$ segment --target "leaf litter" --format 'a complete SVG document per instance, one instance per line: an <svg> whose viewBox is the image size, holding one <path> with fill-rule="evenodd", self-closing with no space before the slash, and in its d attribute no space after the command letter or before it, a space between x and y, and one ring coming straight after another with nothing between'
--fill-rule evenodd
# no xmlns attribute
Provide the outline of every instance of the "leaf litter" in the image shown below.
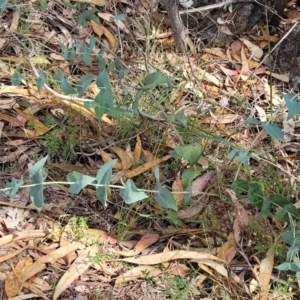
<svg viewBox="0 0 300 300"><path fill-rule="evenodd" d="M179 109L186 116L196 116L197 129L189 128L191 135L199 134L196 141L206 150L201 154L206 161L206 168L197 169L195 177L190 181L193 198L190 203L186 203L182 194L173 194L179 209L174 214L166 213L150 199L145 202L136 202L132 211L124 208L114 193L108 192L109 209L105 211L100 209L98 203L92 200L93 191L73 198L60 186L43 189L50 194L41 213L37 214L26 198L23 206L13 206L8 197L2 199L15 210L1 210L1 236L0 240L1 261L10 272L4 275L5 268L0 270L4 274L3 281L7 297L16 297L25 288L31 291L26 297L40 297L44 299L58 299L62 294L71 295L79 281L85 285L99 283L105 294L108 284L114 289L114 296L124 299L133 292L141 296L141 291L152 276L157 283L168 275L178 276L185 280L195 276L193 286L203 290L208 281L215 290L225 289L230 273L233 278L243 277L234 273L234 266L241 266L244 273L248 270L242 262L237 260L243 238L247 237L251 214L256 215L232 190L219 185L220 181L233 177L225 167L236 166L223 157L224 144L218 142L218 137L228 140L234 139L236 146L249 147L256 141L256 147L267 138L254 131L248 134L242 121L245 115L238 109L246 103L234 107L240 96L250 100L248 109L254 111L261 121L265 121L275 112L284 113L284 102L273 82L267 79L269 74L280 81L287 82L287 75L274 73L265 67L261 67L259 62L267 42L276 42L277 38L264 29L257 35L246 36L231 44L229 48L206 48L199 59L168 52L154 51L159 44L165 47L173 44L169 34L158 27L152 31L153 48L147 57L157 69L161 69L173 79L183 83L180 91L172 91L164 106L172 113ZM0 41L1 51L6 52L1 58L1 75L7 79L0 88L1 152L1 163L15 174L26 175L26 164L32 162L37 154L50 151L50 143L45 141L45 136L68 120L70 127L81 127L76 137L76 144L65 151L69 154L76 152L75 158L69 161L59 160L60 152L71 135L64 126L56 135L58 141L53 141L52 161L46 163L55 181L67 173L76 172L94 176L103 163L116 159L113 183L120 183L124 179L137 178L142 187L155 179L151 173L155 167L159 166L159 176L168 183L168 188L174 192L184 191L182 177L184 169L190 167L186 161L174 162L169 150L179 146L174 128L159 124L154 132L142 133L149 125L145 122L137 123L126 141L114 135L123 128L121 123L103 114L100 124L93 111L76 102L71 102L52 94L43 87L39 93L36 81L28 72L18 85L10 84L11 75L17 70L25 72L26 59L18 54L18 43L14 41L14 52L4 46L11 38L4 34ZM88 38L89 32L83 28L77 28L73 19L81 17L69 8L57 9L55 1L49 1L49 12L58 25L53 20L46 26L36 26L42 19L42 14L37 15L37 23L32 22L31 35L43 45L45 39L50 42L49 53L37 53L31 60L37 68L64 69L68 77L77 80L74 70L64 62L64 56L60 55L59 44L69 46L75 40ZM91 18L88 24L99 40L111 49L104 54L111 60L120 48L136 79L143 74L136 64L140 59L134 48L136 42L122 34L130 35L132 29L112 8L112 2L96 1L75 1L99 6L102 11L97 14L105 21L101 26ZM259 265L259 276L247 275L256 279L261 292L251 291L250 284L246 283L243 292L249 297L255 295L261 299L268 299L274 261L274 249L270 245ZM79 237L68 221L71 215L88 216L90 227L85 235ZM10 26L11 33L20 31L19 14L13 14ZM150 1L141 1L137 12L142 15L152 7ZM110 82L121 95L121 80L110 74ZM224 218L218 220L213 210L213 202L221 207ZM224 221L229 223L228 230L223 234L216 234ZM98 131L100 125L104 128L107 123L111 128L110 133ZM9 177L0 171L1 188ZM132 6L126 1L121 1L121 7L132 11ZM245 129L243 139L236 133L238 128ZM87 94L96 96L92 82ZM119 43L120 37L128 40L129 47ZM48 281L43 280L43 272L52 273ZM78 65L84 73L93 70L84 68L81 60ZM247 258L254 254L251 250L243 250ZM51 288L58 274L59 280L55 289ZM141 101L142 108L147 110L149 103ZM165 299L160 289L156 288L155 293ZM227 105L220 105L225 93ZM217 152L223 159L217 159L211 152ZM210 68L203 68L199 61L207 63ZM189 100L192 94L200 102ZM205 131L215 138L209 141ZM137 32L137 36L142 36L145 41L144 32ZM199 79L191 79L190 72ZM97 75L100 67L94 65ZM201 300L209 293L203 292ZM212 249L219 250L214 256ZM270 100L273 106L270 114ZM224 198L225 191L230 197ZM132 86L132 78L127 86ZM55 268L61 270L56 275ZM31 256L23 258L24 253ZM205 97L210 101L201 101ZM11 244L13 250L8 251Z"/></svg>

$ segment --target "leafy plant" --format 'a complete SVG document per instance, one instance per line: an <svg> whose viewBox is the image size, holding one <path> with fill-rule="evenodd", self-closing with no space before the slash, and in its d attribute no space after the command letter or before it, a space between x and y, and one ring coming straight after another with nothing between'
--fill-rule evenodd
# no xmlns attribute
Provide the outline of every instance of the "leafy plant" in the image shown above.
<svg viewBox="0 0 300 300"><path fill-rule="evenodd" d="M89 185L96 187L96 193L100 202L101 202L105 208L107 204L108 188L121 189L121 196L128 205L144 199L148 197L145 192L151 192L155 194L155 199L160 206L164 208L170 208L177 211L177 206L172 194L165 186L160 183L159 178L159 172L157 168L155 171L156 185L153 191L138 189L131 179L121 186L109 184L112 177L112 170L113 166L116 162L116 160L111 160L106 163L99 169L96 177L88 176L74 171L66 176L67 182L59 182L61 184L65 184L70 186L68 191L72 194L77 194L85 187ZM43 185L50 185L58 183L56 182L44 182L43 175L43 168L48 156L46 156L38 161L35 165L29 168L29 172L31 181L29 184L24 185L23 179L19 180L13 178L11 182L8 183L4 189L0 189L3 191L9 196L15 195L19 188L30 188L30 197L32 202L39 211L42 209L44 203L43 192ZM182 192L187 193L190 197L190 192Z"/></svg>

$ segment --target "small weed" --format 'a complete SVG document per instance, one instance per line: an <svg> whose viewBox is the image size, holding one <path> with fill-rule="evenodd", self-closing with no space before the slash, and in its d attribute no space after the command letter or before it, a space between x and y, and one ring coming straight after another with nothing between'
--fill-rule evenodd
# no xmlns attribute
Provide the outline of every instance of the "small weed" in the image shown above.
<svg viewBox="0 0 300 300"><path fill-rule="evenodd" d="M190 284L185 278L177 276L167 276L164 278L168 281L168 285L165 291L165 296L173 300L181 300L188 299L189 294L191 290Z"/></svg>
<svg viewBox="0 0 300 300"><path fill-rule="evenodd" d="M72 231L74 235L74 238L79 240L80 239L87 236L88 234L88 226L87 224L88 218L84 217L75 217L70 220L70 224Z"/></svg>
<svg viewBox="0 0 300 300"><path fill-rule="evenodd" d="M47 146L48 153L51 157L53 160L53 157L58 157L62 160L65 161L69 161L72 159L73 155L73 150L76 145L78 142L78 128L69 126L64 128L63 127L54 129L46 136Z"/></svg>

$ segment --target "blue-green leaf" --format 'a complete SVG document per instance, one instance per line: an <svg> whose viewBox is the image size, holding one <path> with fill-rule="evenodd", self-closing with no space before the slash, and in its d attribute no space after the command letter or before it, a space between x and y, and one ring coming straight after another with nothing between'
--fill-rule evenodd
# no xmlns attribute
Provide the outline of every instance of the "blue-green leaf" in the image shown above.
<svg viewBox="0 0 300 300"><path fill-rule="evenodd" d="M184 114L184 111L183 110L179 110L176 114L175 112L175 121L179 122L182 126L187 127L187 123L186 118Z"/></svg>
<svg viewBox="0 0 300 300"><path fill-rule="evenodd" d="M248 199L252 205L256 206L257 207L261 207L264 201L264 187L263 183L259 182L251 182L249 183L248 194Z"/></svg>
<svg viewBox="0 0 300 300"><path fill-rule="evenodd" d="M131 204L144 199L148 198L147 194L146 194L143 192L138 190L135 185L133 181L130 179L128 179L125 185L126 187L126 188L120 191L120 196L122 197L126 204Z"/></svg>
<svg viewBox="0 0 300 300"><path fill-rule="evenodd" d="M42 169L47 160L47 156L38 161L36 164L29 168L29 173L32 183L36 185L30 187L30 198L33 203L38 210L40 211L42 208L44 203L43 192L43 178L42 174L43 170Z"/></svg>
<svg viewBox="0 0 300 300"><path fill-rule="evenodd" d="M162 186L159 180L159 172L158 168L156 168L155 173L156 183L155 188L156 194L155 192L155 197L156 201L161 207L166 208L170 208L176 211L177 211L177 206L174 198L171 192L164 186Z"/></svg>
<svg viewBox="0 0 300 300"><path fill-rule="evenodd" d="M139 101L144 92L143 90L138 90L135 96L134 103L133 101L132 108L134 113L138 113Z"/></svg>
<svg viewBox="0 0 300 300"><path fill-rule="evenodd" d="M41 171L41 170L45 164L47 160L48 156L45 157L41 159L31 167L29 169L29 174L31 178L34 174L35 174ZM32 182L35 183L41 183L38 181L36 182Z"/></svg>
<svg viewBox="0 0 300 300"><path fill-rule="evenodd" d="M174 153L181 157L185 158L191 165L195 165L201 156L202 152L202 148L200 144L201 143L194 143L192 144L181 146L177 146L172 154L173 155Z"/></svg>
<svg viewBox="0 0 300 300"><path fill-rule="evenodd" d="M168 84L166 85L171 86L171 82L169 78L170 77L168 77L162 73L158 72L152 72L154 73L147 74L144 79L143 84L144 84L143 89L151 89L163 84Z"/></svg>
<svg viewBox="0 0 300 300"><path fill-rule="evenodd" d="M275 267L277 269L283 271L289 271L300 272L300 270L299 266L295 265L297 264L293 262L292 263L286 262L281 264L280 265Z"/></svg>
<svg viewBox="0 0 300 300"><path fill-rule="evenodd" d="M109 187L109 184L111 180L112 174L112 168L114 164L115 164L117 160L115 159L107 162L100 168L97 174L97 183L102 186L98 186L96 189L96 193L99 200L106 209L107 206L107 195Z"/></svg>
<svg viewBox="0 0 300 300"><path fill-rule="evenodd" d="M106 67L106 63L105 59L101 56L99 54L98 59L98 67L100 71L100 72L104 71Z"/></svg>
<svg viewBox="0 0 300 300"><path fill-rule="evenodd" d="M96 178L94 177L88 176L74 171L71 173L67 174L66 178L68 182L72 182L68 190L71 194L77 194L86 186L90 184L96 180Z"/></svg>
<svg viewBox="0 0 300 300"><path fill-rule="evenodd" d="M294 205L290 203L290 204L285 205L281 210L277 211L276 216L278 219L284 222L290 223L292 221L290 220L295 220L299 219L299 214L297 209Z"/></svg>
<svg viewBox="0 0 300 300"><path fill-rule="evenodd" d="M175 226L179 226L181 223L180 219L177 212L172 210L168 210L167 213L170 220Z"/></svg>
<svg viewBox="0 0 300 300"><path fill-rule="evenodd" d="M41 9L42 13L45 13L47 9L47 0L41 0L40 4L41 2Z"/></svg>
<svg viewBox="0 0 300 300"><path fill-rule="evenodd" d="M70 94L75 94L76 92L76 91L65 78L63 72L60 70L55 73L54 78L57 83L65 94L69 95Z"/></svg>
<svg viewBox="0 0 300 300"><path fill-rule="evenodd" d="M39 77L37 79L37 87L40 94L41 90L45 83L47 78L47 75L42 69L39 74Z"/></svg>
<svg viewBox="0 0 300 300"><path fill-rule="evenodd" d="M240 179L238 179L236 180L232 183L232 187L234 191L238 194L244 194L248 192L249 184L251 182Z"/></svg>
<svg viewBox="0 0 300 300"><path fill-rule="evenodd" d="M91 52L92 50L86 45L85 44L82 50L82 54L81 56L86 65L91 66L92 64L91 56Z"/></svg>
<svg viewBox="0 0 300 300"><path fill-rule="evenodd" d="M60 45L60 46L62 50L64 57L65 60L67 61L72 60L75 56L75 52L74 43L71 48L67 48L65 45L61 44ZM78 43L76 44L75 42L75 47L78 47ZM78 42L77 40L76 42Z"/></svg>
<svg viewBox="0 0 300 300"><path fill-rule="evenodd" d="M21 81L24 79L24 75L18 72L16 72L12 75L11 80L12 84L16 86L20 85Z"/></svg>
<svg viewBox="0 0 300 300"><path fill-rule="evenodd" d="M80 97L84 94L86 90L89 86L91 82L95 79L95 76L93 75L85 75L81 77L79 82L78 85L77 89L79 97Z"/></svg>
<svg viewBox="0 0 300 300"><path fill-rule="evenodd" d="M8 0L0 0L0 13L2 14L6 8Z"/></svg>
<svg viewBox="0 0 300 300"><path fill-rule="evenodd" d="M186 189L193 180L201 174L203 170L200 166L194 165L193 165L189 168L184 170L182 174L182 183L183 189Z"/></svg>
<svg viewBox="0 0 300 300"><path fill-rule="evenodd" d="M249 165L251 155L248 153L244 151L246 150L240 149L234 149L226 156L230 159L233 159L237 161L241 162L247 165Z"/></svg>
<svg viewBox="0 0 300 300"><path fill-rule="evenodd" d="M299 253L299 249L300 250L298 246L290 246L287 253L287 261L291 261L296 257L297 257Z"/></svg>
<svg viewBox="0 0 300 300"><path fill-rule="evenodd" d="M287 118L288 120L294 117L300 113L300 103L296 100L298 100L298 94L294 93L287 93L282 95L285 101L288 110L288 114Z"/></svg>
<svg viewBox="0 0 300 300"><path fill-rule="evenodd" d="M110 18L110 22L117 21L125 21L126 19L124 14L119 14L119 15L111 17Z"/></svg>
<svg viewBox="0 0 300 300"><path fill-rule="evenodd" d="M292 246L296 246L300 248L300 230L296 230L295 232L289 231L282 233L281 236L284 242L289 245Z"/></svg>
<svg viewBox="0 0 300 300"><path fill-rule="evenodd" d="M249 118L245 120L245 124L250 124L261 125L262 123L263 122L255 118Z"/></svg>
<svg viewBox="0 0 300 300"><path fill-rule="evenodd" d="M108 63L107 70L111 72L115 70L116 70L116 65L115 61L112 61L109 65Z"/></svg>
<svg viewBox="0 0 300 300"><path fill-rule="evenodd" d="M281 128L273 124L265 123L263 123L262 126L267 133L273 138L279 141L284 141L284 136Z"/></svg>
<svg viewBox="0 0 300 300"><path fill-rule="evenodd" d="M113 106L113 95L112 90L110 86L108 77L105 71L104 71L100 73L100 74L97 78L97 85L100 89L100 97L102 104L105 104L109 106ZM100 102L99 103L100 105Z"/></svg>
<svg viewBox="0 0 300 300"><path fill-rule="evenodd" d="M5 188L9 188L11 189L4 192L7 196L14 197L19 189L24 183L23 178L20 179L20 180L13 178L12 178L11 182L10 182L6 184Z"/></svg>
<svg viewBox="0 0 300 300"><path fill-rule="evenodd" d="M259 217L263 219L264 218L268 217L270 215L272 208L272 203L269 199L265 199L262 204L260 214L259 212ZM260 205L256 205L260 207L261 203Z"/></svg>
<svg viewBox="0 0 300 300"><path fill-rule="evenodd" d="M92 20L99 24L99 18L95 15L97 14L97 10L93 8L94 9L89 10L85 10L84 12L79 15L78 20L78 25L86 25L87 21Z"/></svg>

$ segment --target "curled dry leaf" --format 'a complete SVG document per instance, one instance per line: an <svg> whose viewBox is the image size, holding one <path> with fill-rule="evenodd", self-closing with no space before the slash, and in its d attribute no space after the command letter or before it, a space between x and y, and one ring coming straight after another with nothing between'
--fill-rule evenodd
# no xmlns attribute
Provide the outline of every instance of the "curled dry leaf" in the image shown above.
<svg viewBox="0 0 300 300"><path fill-rule="evenodd" d="M233 226L233 230L235 239L237 243L240 241L241 237L241 233L245 226L246 227L248 225L249 221L249 217L247 212L245 209L239 202L234 191L230 189L226 189L226 191L229 195L232 201L236 208L237 214L236 212L236 217Z"/></svg>
<svg viewBox="0 0 300 300"><path fill-rule="evenodd" d="M194 181L193 181L191 186L192 194L193 196L197 196L197 195L201 194L208 184L211 179L216 175L216 172L214 171L209 171L202 176L198 178Z"/></svg>
<svg viewBox="0 0 300 300"><path fill-rule="evenodd" d="M120 158L122 166L123 169L126 170L130 168L132 166L133 160L128 153L124 150L118 147L115 147L113 146L109 148L115 153L116 153L119 158Z"/></svg>
<svg viewBox="0 0 300 300"><path fill-rule="evenodd" d="M101 18L107 21L107 22L111 22L111 19L115 17L115 16L109 13L103 13L99 12L98 15ZM122 30L129 34L130 33L129 30L128 30L123 22L119 20L114 20L114 23Z"/></svg>
<svg viewBox="0 0 300 300"><path fill-rule="evenodd" d="M233 259L237 251L237 244L233 234L231 232L227 239L227 241L223 244L219 250L218 254L218 258L219 257L225 260L229 264Z"/></svg>
<svg viewBox="0 0 300 300"><path fill-rule="evenodd" d="M223 265L220 264L215 261L214 261L207 259L200 259L198 260L191 260L197 262L198 262L199 266L201 265L205 265L213 269L219 273L220 274L227 278L228 278L228 273L226 269Z"/></svg>
<svg viewBox="0 0 300 300"><path fill-rule="evenodd" d="M91 24L94 32L100 37L103 35L105 36L109 43L111 50L114 51L116 50L117 44L115 37L111 34L109 30L103 26L99 25L99 24L92 20L91 19Z"/></svg>
<svg viewBox="0 0 300 300"><path fill-rule="evenodd" d="M97 151L96 152L96 153L101 155L102 159L104 162L105 163L111 160L112 160L111 156L103 150L101 149ZM113 168L117 169L118 170L123 170L122 162L118 161L114 164Z"/></svg>
<svg viewBox="0 0 300 300"><path fill-rule="evenodd" d="M133 250L127 251L129 252L122 251L116 252L119 254L128 257L137 255L146 249L151 245L158 241L160 235L152 233L147 233L141 238L135 246Z"/></svg>

